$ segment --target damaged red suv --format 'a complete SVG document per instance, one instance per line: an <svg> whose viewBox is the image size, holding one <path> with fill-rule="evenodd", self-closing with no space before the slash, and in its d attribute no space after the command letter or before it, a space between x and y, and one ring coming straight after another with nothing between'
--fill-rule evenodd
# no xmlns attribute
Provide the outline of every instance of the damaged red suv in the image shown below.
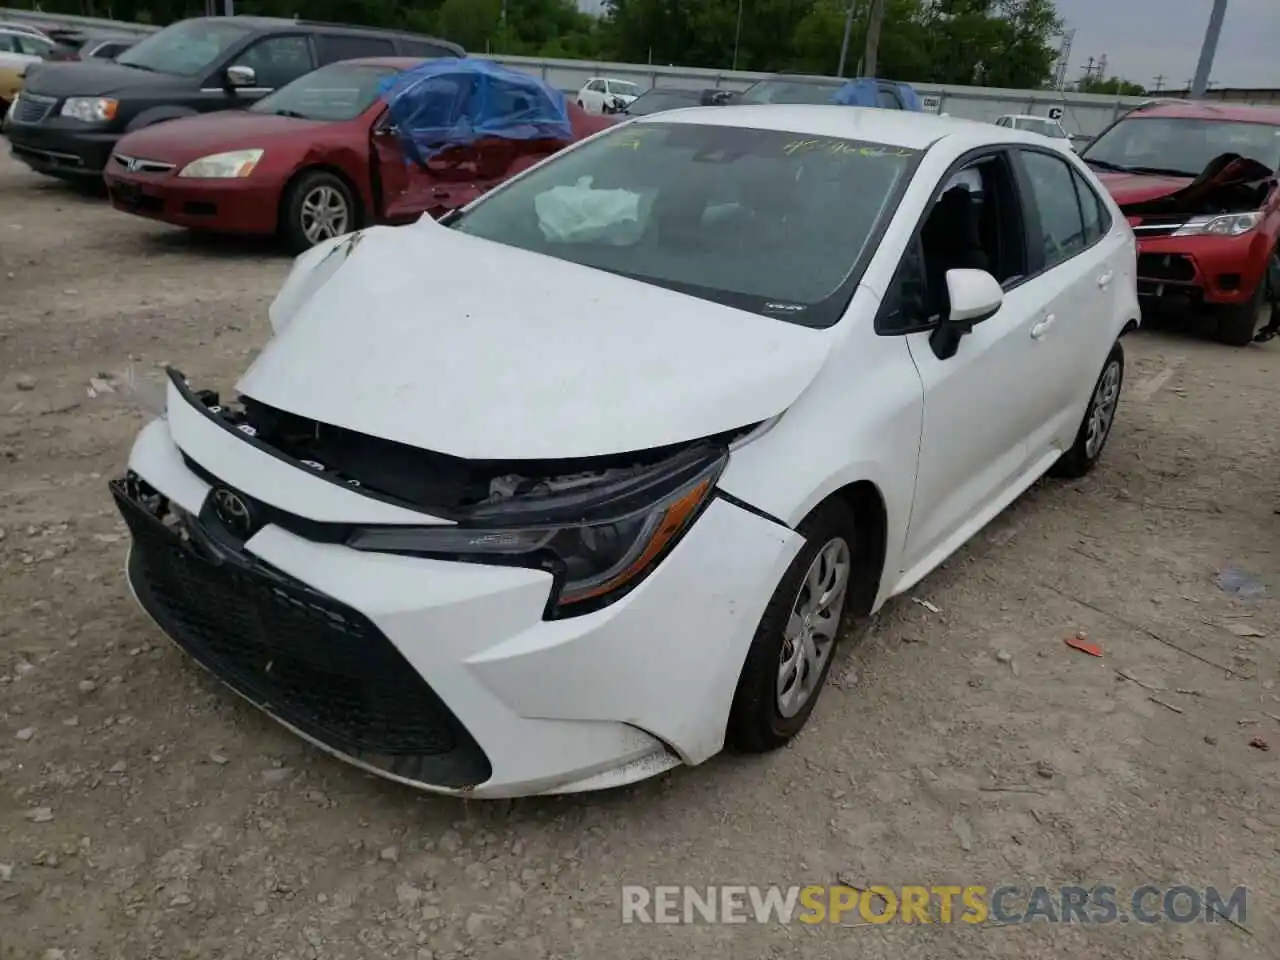
<svg viewBox="0 0 1280 960"><path fill-rule="evenodd" d="M1114 122L1082 154L1126 214L1138 240L1138 284L1144 303L1203 306L1215 313L1220 341L1239 347L1280 333L1280 307L1272 309L1280 297L1280 190L1277 186L1277 170L1280 166L1280 108L1164 100L1139 107Z"/></svg>

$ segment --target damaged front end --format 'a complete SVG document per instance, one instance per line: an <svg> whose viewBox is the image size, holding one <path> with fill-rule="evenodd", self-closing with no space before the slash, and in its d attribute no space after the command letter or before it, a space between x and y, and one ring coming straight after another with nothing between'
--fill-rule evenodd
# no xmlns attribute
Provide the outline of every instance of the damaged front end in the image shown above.
<svg viewBox="0 0 1280 960"><path fill-rule="evenodd" d="M1128 201L1119 189L1117 198L1139 242L1137 273L1139 294L1145 297L1204 303L1235 303L1250 297L1263 277L1269 251L1253 242L1277 191L1277 173L1259 162L1234 154L1224 154L1214 159L1195 180L1161 195Z"/></svg>
<svg viewBox="0 0 1280 960"><path fill-rule="evenodd" d="M214 390L193 391L179 372L170 370L170 379L187 401L228 431L300 470L390 504L423 514L423 524L362 524L327 530L323 538L362 551L477 563L514 565L544 570L555 579L544 617L552 619L592 612L619 599L642 582L687 531L712 498L732 446L760 427L756 424L713 436L644 451L568 460L471 460L426 450L293 414L244 396L225 404ZM188 461L188 465L215 488L220 481L206 466ZM276 511L272 521L289 527L288 515Z"/></svg>

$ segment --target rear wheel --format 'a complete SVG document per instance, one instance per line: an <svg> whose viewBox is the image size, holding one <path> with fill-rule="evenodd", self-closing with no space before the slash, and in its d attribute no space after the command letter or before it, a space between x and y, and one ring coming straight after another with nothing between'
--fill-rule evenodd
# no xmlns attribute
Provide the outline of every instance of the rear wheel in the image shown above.
<svg viewBox="0 0 1280 960"><path fill-rule="evenodd" d="M1085 476L1096 465L1112 429L1123 382L1124 354L1121 344L1117 342L1108 356L1090 399L1085 415L1073 445L1050 469L1050 476L1067 479L1075 479Z"/></svg>
<svg viewBox="0 0 1280 960"><path fill-rule="evenodd" d="M1265 328L1272 319L1271 314L1280 291L1274 289L1272 277L1274 272L1273 263L1280 255L1279 249L1272 256L1252 298L1244 303L1223 306L1219 308L1217 320L1217 340L1231 346L1245 346L1252 342L1259 330Z"/></svg>
<svg viewBox="0 0 1280 960"><path fill-rule="evenodd" d="M731 708L726 735L727 746L742 752L762 753L783 746L802 729L814 707L832 663L852 579L855 575L856 533L854 512L843 502L832 500L818 508L797 529L807 540L777 586L758 627L745 662Z"/></svg>
<svg viewBox="0 0 1280 960"><path fill-rule="evenodd" d="M334 174L317 170L302 175L290 185L283 203L280 231L285 242L293 253L300 253L324 241L350 232L358 227L355 201L346 183Z"/></svg>

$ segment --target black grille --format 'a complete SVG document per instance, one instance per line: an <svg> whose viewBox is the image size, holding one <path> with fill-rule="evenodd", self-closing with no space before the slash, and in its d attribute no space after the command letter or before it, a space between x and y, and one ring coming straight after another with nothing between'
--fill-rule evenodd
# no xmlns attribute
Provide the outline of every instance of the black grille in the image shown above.
<svg viewBox="0 0 1280 960"><path fill-rule="evenodd" d="M12 117L14 121L24 123L39 123L47 117L55 103L56 99L19 93Z"/></svg>
<svg viewBox="0 0 1280 960"><path fill-rule="evenodd" d="M492 774L488 759L466 730L387 638L364 615L284 575L246 553L229 548L225 532L205 532L193 517L171 526L131 494L131 484L116 480L110 487L133 536L128 575L141 603L177 644L234 690L319 742L353 758L418 782L454 787L482 784Z"/></svg>
<svg viewBox="0 0 1280 960"><path fill-rule="evenodd" d="M1137 269L1140 278L1176 282L1192 282L1195 278L1195 267L1190 258L1179 254L1145 254L1139 254Z"/></svg>

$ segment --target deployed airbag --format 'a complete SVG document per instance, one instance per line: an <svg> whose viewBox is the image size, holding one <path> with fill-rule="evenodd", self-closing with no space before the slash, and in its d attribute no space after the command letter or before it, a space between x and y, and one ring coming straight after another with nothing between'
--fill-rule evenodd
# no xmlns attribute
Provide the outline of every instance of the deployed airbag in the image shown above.
<svg viewBox="0 0 1280 960"><path fill-rule="evenodd" d="M534 76L509 69L491 61L467 57L434 59L386 80L380 91L406 159L424 165L430 158L451 147L470 145L482 139L573 141L574 134L563 94Z"/></svg>

